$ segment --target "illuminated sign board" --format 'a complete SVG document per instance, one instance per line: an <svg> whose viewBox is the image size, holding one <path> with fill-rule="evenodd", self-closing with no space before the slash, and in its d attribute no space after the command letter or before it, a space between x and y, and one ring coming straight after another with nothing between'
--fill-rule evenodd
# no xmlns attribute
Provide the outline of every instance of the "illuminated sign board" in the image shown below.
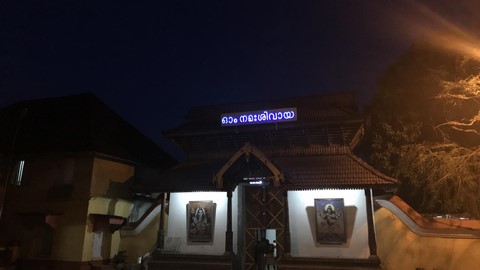
<svg viewBox="0 0 480 270"><path fill-rule="evenodd" d="M273 123L282 122L297 121L297 108L283 108L281 109L277 109L256 111L246 112L226 113L221 115L221 127L229 126L244 125L256 124Z"/></svg>
<svg viewBox="0 0 480 270"><path fill-rule="evenodd" d="M247 182L250 185L268 185L268 182L265 181L266 178L264 177L246 177L242 179Z"/></svg>

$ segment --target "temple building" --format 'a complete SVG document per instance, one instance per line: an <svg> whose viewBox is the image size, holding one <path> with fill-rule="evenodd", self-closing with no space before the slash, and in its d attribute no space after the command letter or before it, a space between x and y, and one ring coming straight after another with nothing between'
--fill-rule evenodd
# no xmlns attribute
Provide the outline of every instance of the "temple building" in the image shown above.
<svg viewBox="0 0 480 270"><path fill-rule="evenodd" d="M148 264L148 269L280 269L475 269L480 259L480 221L426 216L418 213L399 197L393 195L398 181L380 173L361 160L357 145L362 140L365 118L357 109L354 92L236 104L195 107L190 110L184 124L165 134L185 152L186 159L179 163L91 94L19 102L0 109L0 203L0 269L141 269Z"/></svg>
<svg viewBox="0 0 480 270"><path fill-rule="evenodd" d="M158 248L149 262L149 269L193 269L223 269L259 269L256 265L266 265L283 269L380 269L380 260L377 253L372 193L393 191L398 181L377 171L354 154L354 149L363 136L364 117L358 110L354 92L341 93L247 103L194 107L187 114L187 122L165 134L184 151L187 159L173 168L165 171L154 181L140 183L139 192L163 193L165 202L160 219L169 221L159 223Z"/></svg>

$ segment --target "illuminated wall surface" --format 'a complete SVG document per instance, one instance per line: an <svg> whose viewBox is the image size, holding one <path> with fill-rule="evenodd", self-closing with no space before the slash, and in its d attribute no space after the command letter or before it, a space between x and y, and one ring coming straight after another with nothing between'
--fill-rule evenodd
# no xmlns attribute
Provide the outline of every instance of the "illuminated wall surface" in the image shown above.
<svg viewBox="0 0 480 270"><path fill-rule="evenodd" d="M305 257L363 258L369 258L368 239L368 233L366 219L365 194L363 190L318 190L316 191L292 191L288 193L289 202L290 226L292 245L292 256ZM223 254L225 250L225 242L227 199L225 192L194 192L192 193L172 193L170 199L170 215L169 219L167 237L183 237L184 241L180 252L196 254ZM315 240L315 223L314 202L315 198L344 198L347 219L346 223L348 240L346 244L340 245L318 245ZM216 216L213 243L195 242L186 244L187 224L187 215L186 211L189 201L200 201L203 200L213 200L216 204ZM233 194L233 231L236 238L237 222L237 192ZM237 239L234 237L234 248L236 248Z"/></svg>
<svg viewBox="0 0 480 270"><path fill-rule="evenodd" d="M368 232L366 214L366 204L364 190L314 190L312 191L289 191L288 195L290 222L291 244L291 255L294 257L314 257L343 258L369 258ZM343 198L345 207L346 217L346 223L347 243L339 245L335 244L321 245L316 242L316 227L315 218L314 199L322 199Z"/></svg>
<svg viewBox="0 0 480 270"><path fill-rule="evenodd" d="M118 199L103 198L109 189L109 185L119 183L124 183L133 177L134 169L132 166L112 161L96 158L95 157L93 166L92 177L90 192L90 196L92 196L89 201L87 217L90 214L115 215L115 216L128 217L130 214L133 204L129 201ZM83 261L87 261L92 259L93 236L93 225L88 219L85 228L85 233L82 258ZM119 251L120 239L120 235L117 230L112 236L110 247L110 258Z"/></svg>
<svg viewBox="0 0 480 270"><path fill-rule="evenodd" d="M129 180L131 180L134 174L134 167L132 166L108 160L97 158L95 158L93 168L91 185L90 194L92 196L101 196L106 194L109 188L109 185L113 183L124 183Z"/></svg>
<svg viewBox="0 0 480 270"><path fill-rule="evenodd" d="M291 239L292 245L291 252L293 257L342 258L353 258L364 259L369 257L365 196L363 190L316 190L312 191L288 191ZM410 230L400 219L385 208L381 208L375 212L375 217L378 252L384 270L425 269L477 269L480 264L480 239L443 238L439 237L421 237ZM171 215L168 221L167 237L182 237L184 241L179 252L189 254L206 254L220 255L224 253L225 243L227 197L225 192L194 192L190 193L171 193L170 210ZM346 210L347 243L342 245L321 245L316 242L314 199L330 199L333 198L343 198ZM212 243L185 243L187 231L186 224L187 216L186 212L188 201L211 200L216 203L216 214L214 238ZM233 194L233 231L236 238L238 206L237 192ZM159 225L156 221L150 233L151 237L156 237L155 227ZM235 237L234 242L234 249L238 245Z"/></svg>
<svg viewBox="0 0 480 270"><path fill-rule="evenodd" d="M138 258L152 251L152 248L156 246L157 236L158 231L160 222L160 215L156 215L154 219L149 222L138 234L129 236L121 236L119 250L126 251L127 259L126 259L129 263L133 263L137 262Z"/></svg>
<svg viewBox="0 0 480 270"><path fill-rule="evenodd" d="M168 228L167 237L182 237L183 241L180 253L202 254L209 255L222 255L225 251L225 237L227 217L227 196L226 192L188 192L186 193L171 193L170 198L170 215L168 223ZM186 212L188 201L203 201L201 200L213 201L216 205L216 212L213 238L213 242L195 242L187 243L186 239L187 231L187 212ZM232 199L232 226L233 231L237 231L237 211L238 207L237 192L234 192ZM236 238L236 234L234 233L234 247L236 247L237 240Z"/></svg>
<svg viewBox="0 0 480 270"><path fill-rule="evenodd" d="M377 237L378 254L384 270L426 269L449 269L453 270L462 269L479 269L480 261L480 239L443 238L441 237L423 237L416 234L412 231L396 216L391 212L385 208L381 208L375 212L376 233Z"/></svg>

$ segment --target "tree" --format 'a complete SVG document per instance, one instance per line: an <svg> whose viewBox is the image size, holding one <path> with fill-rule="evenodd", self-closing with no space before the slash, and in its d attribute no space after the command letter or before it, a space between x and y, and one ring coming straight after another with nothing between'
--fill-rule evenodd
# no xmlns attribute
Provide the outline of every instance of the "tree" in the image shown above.
<svg viewBox="0 0 480 270"><path fill-rule="evenodd" d="M381 79L376 97L369 108L371 119L367 130L366 145L369 151L369 162L387 174L397 178L401 183L398 194L419 211L452 213L467 212L476 218L480 216L480 61L434 47L430 44L417 44L387 70Z"/></svg>

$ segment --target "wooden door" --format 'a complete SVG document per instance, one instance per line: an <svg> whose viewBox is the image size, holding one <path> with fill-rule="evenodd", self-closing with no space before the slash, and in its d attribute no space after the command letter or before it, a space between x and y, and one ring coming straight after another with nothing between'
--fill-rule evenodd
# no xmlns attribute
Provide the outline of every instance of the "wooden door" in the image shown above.
<svg viewBox="0 0 480 270"><path fill-rule="evenodd" d="M286 212L284 207L286 207L285 200L280 189L277 189L270 186L245 186L245 202L244 206L245 228L245 265L247 270L251 270L255 269L255 247L257 242L262 235L260 232L268 229L272 229L276 230L276 249L277 259L279 259L283 253L285 242L284 231L285 227L284 224L288 221L285 214Z"/></svg>

